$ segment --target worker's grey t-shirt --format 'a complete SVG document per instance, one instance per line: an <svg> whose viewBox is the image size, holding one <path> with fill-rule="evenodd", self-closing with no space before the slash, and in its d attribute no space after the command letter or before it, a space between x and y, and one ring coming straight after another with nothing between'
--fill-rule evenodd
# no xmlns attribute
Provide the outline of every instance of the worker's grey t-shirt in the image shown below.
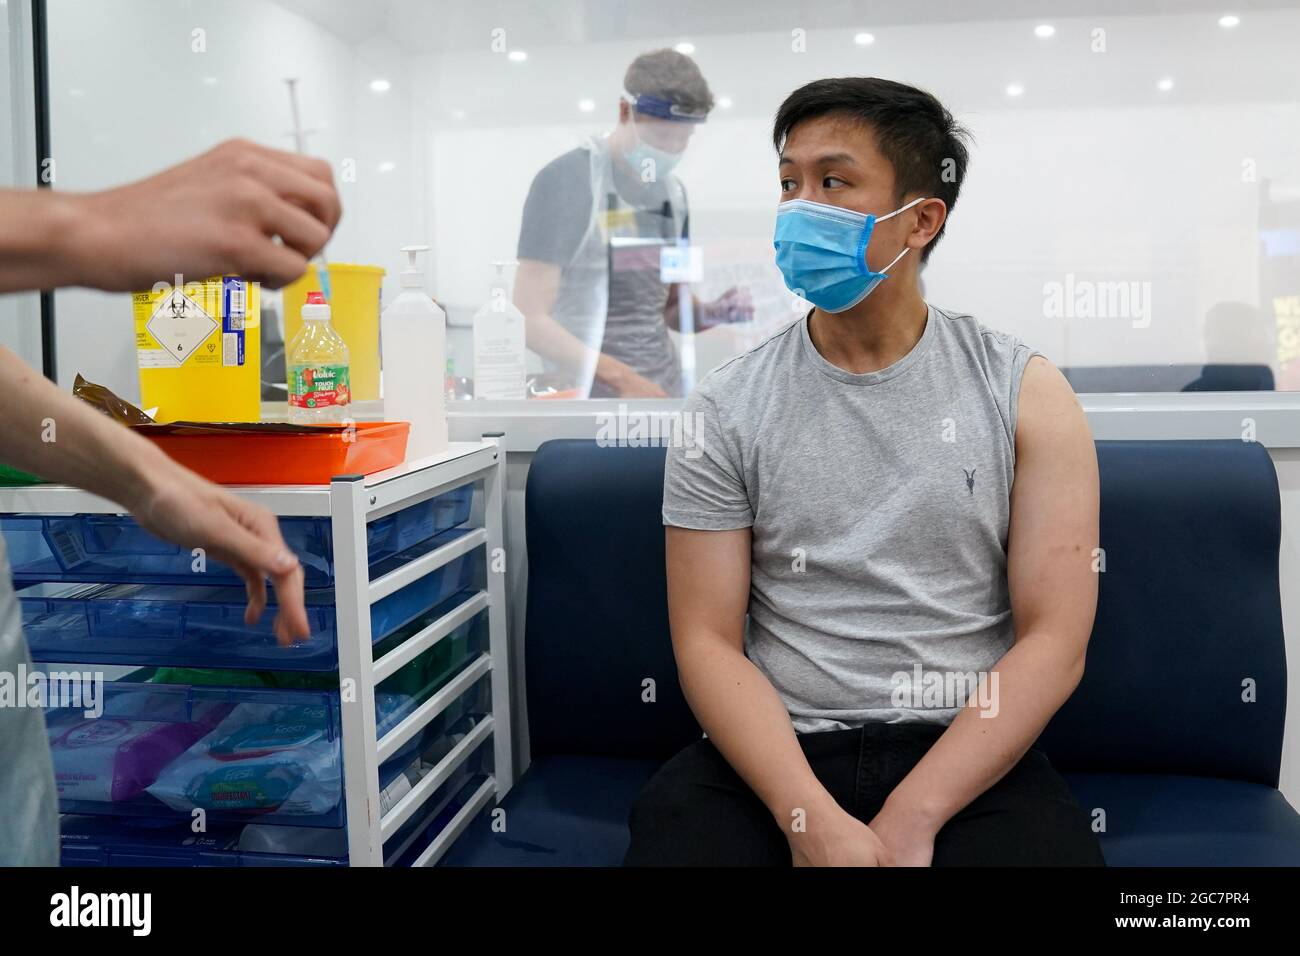
<svg viewBox="0 0 1300 956"><path fill-rule="evenodd" d="M669 449L663 503L664 524L709 531L752 527L751 591L744 652L776 687L799 733L849 728L868 722L951 722L963 701L922 691L940 679L959 689L962 675L987 673L1014 643L1006 571L1006 552L1019 386L1033 350L1011 336L982 328L974 318L930 307L923 335L909 353L886 369L857 375L838 368L820 355L809 336L806 317L709 374L684 405L685 431L695 437Z"/></svg>

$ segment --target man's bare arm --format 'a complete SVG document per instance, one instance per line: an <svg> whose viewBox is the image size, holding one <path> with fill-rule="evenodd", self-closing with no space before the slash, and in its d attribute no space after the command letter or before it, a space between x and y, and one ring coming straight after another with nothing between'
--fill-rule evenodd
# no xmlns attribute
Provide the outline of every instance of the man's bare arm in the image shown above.
<svg viewBox="0 0 1300 956"><path fill-rule="evenodd" d="M329 166L322 161L267 148L244 140L233 140L140 182L96 193L74 194L52 191L0 191L0 292L82 285L113 291L144 289L179 274L190 280L232 272L276 286L298 279L342 215ZM183 469L146 440L116 424L47 381L10 351L0 348L0 384L7 398L0 405L0 459L44 477L86 488L127 508L151 533L187 547L199 547L232 566L245 582L249 598L246 618L251 624L266 606L268 575L277 593L276 634L283 643L308 637L301 566L284 542L275 515Z"/></svg>
<svg viewBox="0 0 1300 956"><path fill-rule="evenodd" d="M267 603L266 577L271 577L278 600L275 634L282 645L310 634L304 604L301 565L283 540L276 518L268 510L239 498L183 468L148 441L55 386L6 348L0 348L0 378L8 397L0 405L0 459L51 480L83 488L111 500L132 513L146 529L163 538L188 547L200 546L213 558L230 564L246 582L249 601L245 620L251 625L260 617Z"/></svg>
<svg viewBox="0 0 1300 956"><path fill-rule="evenodd" d="M997 664L996 716L983 716L973 704L964 708L941 738L892 793L871 825L903 864L929 865L934 836L951 817L1000 779L1018 762L1080 681L1096 607L1098 584L1092 565L1098 541L1099 487L1095 448L1083 411L1064 377L1044 359L1033 358L1026 369L1021 388L1008 549L1008 578L1016 642Z"/></svg>
<svg viewBox="0 0 1300 956"><path fill-rule="evenodd" d="M869 829L842 809L815 776L797 740L789 715L772 684L743 654L743 631L750 590L751 530L701 531L670 527L666 529L668 597L672 638L682 687L695 716L721 754L764 803L790 842L795 864L873 865L888 862L887 853Z"/></svg>

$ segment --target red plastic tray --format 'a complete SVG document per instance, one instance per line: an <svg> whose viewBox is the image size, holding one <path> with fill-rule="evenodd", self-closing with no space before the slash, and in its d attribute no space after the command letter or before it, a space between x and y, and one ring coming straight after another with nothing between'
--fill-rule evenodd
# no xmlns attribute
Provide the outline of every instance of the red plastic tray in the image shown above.
<svg viewBox="0 0 1300 956"><path fill-rule="evenodd" d="M136 431L153 441L174 460L210 480L222 484L327 484L337 475L369 474L402 464L405 460L410 422L358 422L351 440L346 440L339 426L319 426L321 434L282 434L196 429L151 432L151 426L141 426Z"/></svg>

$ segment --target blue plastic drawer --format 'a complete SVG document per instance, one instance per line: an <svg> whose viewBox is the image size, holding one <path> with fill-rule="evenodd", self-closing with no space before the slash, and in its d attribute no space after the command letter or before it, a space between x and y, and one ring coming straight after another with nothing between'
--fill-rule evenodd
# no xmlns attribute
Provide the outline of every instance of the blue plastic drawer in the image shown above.
<svg viewBox="0 0 1300 956"><path fill-rule="evenodd" d="M190 819L201 808L208 823L258 823L312 827L341 827L344 821L339 691L255 688L132 682L103 683L100 697L87 696L81 706L47 709L46 719L62 813ZM375 691L377 737L381 739L441 687L478 652L486 616L482 611L385 680ZM451 733L457 722L481 709L482 680L418 732L378 769L381 787L387 786L414 758Z"/></svg>
<svg viewBox="0 0 1300 956"><path fill-rule="evenodd" d="M485 748L490 750L490 743L479 746L478 753L459 769L450 782L454 789L449 797L423 831L397 860L394 865L408 867L414 865L418 858L431 843L440 836L456 815L473 797L488 775L478 770L476 765L481 762L480 757ZM481 812L490 812L493 806L490 801Z"/></svg>
<svg viewBox="0 0 1300 956"><path fill-rule="evenodd" d="M124 683L103 685L102 715L87 715L84 709L62 708L47 711L46 718L62 812L189 818L197 807L204 811L208 823L247 822L251 818L293 825L342 826L342 773L338 693L214 688Z"/></svg>
<svg viewBox="0 0 1300 956"><path fill-rule="evenodd" d="M388 726L395 726L415 711L435 693L448 683L475 658L486 645L486 612L481 612L444 636L439 642L393 673L376 688L397 697L404 698L403 702L393 707L389 715ZM468 714L485 712L487 708L481 694L487 680L481 679L477 684L453 701L427 725L422 747L454 725L456 721ZM380 779L381 788L389 778L381 766ZM399 762L395 756L387 765Z"/></svg>
<svg viewBox="0 0 1300 956"><path fill-rule="evenodd" d="M212 827L205 833L194 834L188 821L65 815L61 820L61 866L113 867L345 866L347 857L258 852L241 849L241 835L245 828L237 825Z"/></svg>
<svg viewBox="0 0 1300 956"><path fill-rule="evenodd" d="M391 634L433 607L446 601L454 595L475 585L475 567L482 564L484 548L479 546L447 563L440 568L371 605L371 636ZM372 581L424 554L470 533L472 529L456 529L441 534L436 538L408 550L372 568L371 575Z"/></svg>
<svg viewBox="0 0 1300 956"><path fill-rule="evenodd" d="M239 584L239 580L232 569L215 561L197 562L192 552L153 537L126 515L0 515L0 531L5 538L16 583L55 582L165 584ZM367 527L368 561L373 565L458 526L469 520L473 493L472 483L370 523ZM280 519L282 533L303 564L307 587L324 587L334 584L333 544L330 520L326 518L287 517Z"/></svg>
<svg viewBox="0 0 1300 956"><path fill-rule="evenodd" d="M309 590L306 595L310 637L292 646L279 646L273 633L274 607L268 608L259 622L250 627L244 623L245 593L241 587L119 584L37 584L18 590L24 629L35 662L265 669L270 670L334 671L338 666L336 614L332 589ZM371 641L379 642L472 585L482 549L474 549L371 606ZM380 564L399 565L468 532L458 528Z"/></svg>
<svg viewBox="0 0 1300 956"><path fill-rule="evenodd" d="M191 820L140 817L67 814L61 820L62 866L122 867L347 866L346 829L284 826L268 823L212 825L204 833L193 833ZM409 822L386 845L395 859L398 849L410 845L412 836L435 826L441 829L462 804L454 802L479 765L472 760L458 768ZM402 768L409 781L407 789L429 771L463 733L472 728L472 717L460 717L448 737Z"/></svg>
<svg viewBox="0 0 1300 956"><path fill-rule="evenodd" d="M336 622L332 591L307 592L307 609L310 637L293 646L278 646L273 630L274 613L269 610L251 627L243 622L245 595L243 588L151 585L40 584L20 588L18 593L25 631L34 661L90 664L156 665L313 670L338 669Z"/></svg>

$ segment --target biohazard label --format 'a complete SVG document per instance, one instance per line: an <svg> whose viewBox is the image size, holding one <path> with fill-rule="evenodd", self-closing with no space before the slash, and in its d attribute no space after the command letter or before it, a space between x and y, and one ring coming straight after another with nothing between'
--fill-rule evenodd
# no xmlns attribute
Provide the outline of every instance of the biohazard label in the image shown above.
<svg viewBox="0 0 1300 956"><path fill-rule="evenodd" d="M180 289L173 289L171 293L160 300L146 326L148 333L178 365L183 364L220 325L213 317Z"/></svg>

